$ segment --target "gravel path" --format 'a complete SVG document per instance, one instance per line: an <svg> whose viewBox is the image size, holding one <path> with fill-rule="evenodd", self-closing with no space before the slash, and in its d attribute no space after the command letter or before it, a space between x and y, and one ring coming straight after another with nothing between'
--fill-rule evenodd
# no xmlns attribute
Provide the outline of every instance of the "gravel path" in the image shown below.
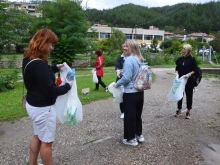
<svg viewBox="0 0 220 165"><path fill-rule="evenodd" d="M53 160L55 165L148 165L205 165L205 160L202 154L202 150L212 144L220 144L220 83L213 79L203 79L198 88L195 90L193 108L191 112L192 119L188 120L184 119L185 113L178 118L173 117L176 110L176 103L167 101L167 95L171 87L174 76L174 69L153 69L157 77L151 90L145 91L145 100L143 114L143 134L146 140L144 143L135 147L123 145L121 141L123 134L123 120L119 118L120 114L119 106L113 103L111 99L94 102L83 107L84 117L83 121L75 127L69 127L58 123L55 142L53 146ZM0 123L0 130L6 132L0 136L0 165L24 165L28 164L29 141L33 133L31 122L29 118L24 118L14 123ZM183 110L186 107L184 98Z"/></svg>

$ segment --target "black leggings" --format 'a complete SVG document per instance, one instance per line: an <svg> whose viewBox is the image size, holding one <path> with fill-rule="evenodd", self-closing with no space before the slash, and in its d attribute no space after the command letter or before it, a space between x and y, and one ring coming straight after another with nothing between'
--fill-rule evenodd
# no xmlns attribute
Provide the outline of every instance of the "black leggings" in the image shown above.
<svg viewBox="0 0 220 165"><path fill-rule="evenodd" d="M96 87L97 91L99 88L99 84L104 88L106 88L106 86L103 81L102 81L100 76L97 76L98 80L98 83L96 83Z"/></svg>
<svg viewBox="0 0 220 165"><path fill-rule="evenodd" d="M123 96L124 115L124 139L127 139L128 141L135 138L135 135L139 135L138 136L142 135L142 117L141 119L142 114L144 99L144 92L138 92L136 93L124 93Z"/></svg>
<svg viewBox="0 0 220 165"><path fill-rule="evenodd" d="M185 88L186 99L187 109L190 110L192 109L193 97L193 89L194 89L193 85L189 82L187 82ZM178 109L182 109L182 104L183 98L180 100L179 100L177 104L178 108Z"/></svg>

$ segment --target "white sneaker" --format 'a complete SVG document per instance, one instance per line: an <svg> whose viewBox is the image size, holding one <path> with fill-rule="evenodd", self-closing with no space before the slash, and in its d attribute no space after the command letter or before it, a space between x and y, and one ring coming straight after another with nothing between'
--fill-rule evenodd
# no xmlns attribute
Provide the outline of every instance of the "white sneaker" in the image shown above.
<svg viewBox="0 0 220 165"><path fill-rule="evenodd" d="M122 113L120 117L122 119L124 119L124 113Z"/></svg>
<svg viewBox="0 0 220 165"><path fill-rule="evenodd" d="M143 135L137 136L136 134L136 138L138 142L144 142L145 139L144 139Z"/></svg>
<svg viewBox="0 0 220 165"><path fill-rule="evenodd" d="M137 146L138 144L137 140L135 139L134 139L127 141L127 139L124 139L122 140L123 144L134 146Z"/></svg>

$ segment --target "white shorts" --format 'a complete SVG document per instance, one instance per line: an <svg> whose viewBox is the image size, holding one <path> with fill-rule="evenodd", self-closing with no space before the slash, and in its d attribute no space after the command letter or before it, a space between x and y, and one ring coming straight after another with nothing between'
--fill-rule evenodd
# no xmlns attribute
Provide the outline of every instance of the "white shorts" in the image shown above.
<svg viewBox="0 0 220 165"><path fill-rule="evenodd" d="M55 138L56 124L56 112L54 108L54 105L50 106L42 107L36 107L32 106L26 102L26 109L29 116L33 121L33 124L34 134L38 136L39 139L43 142L48 143L53 142Z"/></svg>

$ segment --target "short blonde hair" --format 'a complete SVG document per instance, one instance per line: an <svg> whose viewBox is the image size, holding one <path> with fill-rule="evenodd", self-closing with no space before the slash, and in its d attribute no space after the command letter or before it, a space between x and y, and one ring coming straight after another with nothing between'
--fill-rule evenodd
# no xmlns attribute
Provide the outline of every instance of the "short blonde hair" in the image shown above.
<svg viewBox="0 0 220 165"><path fill-rule="evenodd" d="M139 46L137 41L131 40L126 40L125 43L130 49L132 54L138 57L140 60L141 61L143 62L144 60L143 56L141 54Z"/></svg>
<svg viewBox="0 0 220 165"><path fill-rule="evenodd" d="M187 55L191 55L192 47L190 44L184 44L183 47L187 52Z"/></svg>

